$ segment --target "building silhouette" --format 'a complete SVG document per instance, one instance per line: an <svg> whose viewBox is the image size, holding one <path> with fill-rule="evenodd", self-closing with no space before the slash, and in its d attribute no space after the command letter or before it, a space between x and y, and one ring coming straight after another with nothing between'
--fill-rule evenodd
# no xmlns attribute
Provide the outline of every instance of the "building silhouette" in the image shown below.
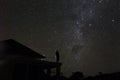
<svg viewBox="0 0 120 80"><path fill-rule="evenodd" d="M51 76L54 75L56 76L60 74L60 71L58 71L61 65L61 63L57 62L53 62L42 60L46 57L34 51L20 43L14 40L10 39L7 40L1 41L0 44L0 59L2 62L0 65L1 66L0 69L0 78L1 78L0 80L48 80L49 77L49 80Z"/></svg>

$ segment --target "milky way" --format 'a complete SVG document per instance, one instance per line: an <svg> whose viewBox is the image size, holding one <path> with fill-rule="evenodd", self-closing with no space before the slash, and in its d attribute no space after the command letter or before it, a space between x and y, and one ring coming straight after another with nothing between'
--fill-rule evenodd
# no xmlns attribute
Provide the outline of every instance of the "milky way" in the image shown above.
<svg viewBox="0 0 120 80"><path fill-rule="evenodd" d="M48 57L52 56L56 49L60 51L64 68L64 71L68 72L72 72L72 69L75 68L75 70L80 70L84 72L89 73L100 71L104 71L109 72L110 70L113 71L115 70L111 68L114 66L112 63L116 62L116 65L119 65L118 63L118 59L120 55L118 53L120 52L119 47L120 49L120 37L119 39L120 31L120 0L58 0L28 0L30 1L24 0L25 1L19 0L13 0L8 2L8 16L9 24L11 31L11 36L16 39L26 44L32 48L43 53L44 54ZM108 65L112 66L108 69L107 70ZM99 63L99 65L93 65L96 64Z"/></svg>

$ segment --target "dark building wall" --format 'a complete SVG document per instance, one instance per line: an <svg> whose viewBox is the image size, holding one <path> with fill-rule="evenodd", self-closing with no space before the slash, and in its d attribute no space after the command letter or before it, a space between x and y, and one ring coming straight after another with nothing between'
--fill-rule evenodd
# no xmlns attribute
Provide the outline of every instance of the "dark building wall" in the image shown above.
<svg viewBox="0 0 120 80"><path fill-rule="evenodd" d="M7 60L0 60L1 64L0 62L0 80L13 80L13 75L14 67L14 63Z"/></svg>

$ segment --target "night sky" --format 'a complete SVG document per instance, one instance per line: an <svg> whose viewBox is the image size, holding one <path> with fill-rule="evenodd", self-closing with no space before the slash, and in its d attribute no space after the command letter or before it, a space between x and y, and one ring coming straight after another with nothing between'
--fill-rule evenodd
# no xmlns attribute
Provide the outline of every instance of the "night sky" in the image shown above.
<svg viewBox="0 0 120 80"><path fill-rule="evenodd" d="M34 50L39 52L47 57L47 60L55 61L54 56L55 50L59 50L61 57L61 61L63 64L63 70L65 74L71 74L71 72L78 71L78 70L83 72L87 74L95 74L98 72L113 72L120 71L120 0L13 0L9 0L7 3L7 13L9 14L6 14L8 20L6 22L9 29L10 38L17 40L26 45Z"/></svg>

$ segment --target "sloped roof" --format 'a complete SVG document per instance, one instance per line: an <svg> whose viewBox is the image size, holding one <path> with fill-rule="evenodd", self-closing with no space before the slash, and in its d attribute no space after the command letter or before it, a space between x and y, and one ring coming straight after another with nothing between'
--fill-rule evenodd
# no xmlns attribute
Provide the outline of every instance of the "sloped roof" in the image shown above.
<svg viewBox="0 0 120 80"><path fill-rule="evenodd" d="M0 56L18 56L32 58L37 58L42 59L40 58L44 58L46 57L34 51L20 43L12 39L7 39L9 40L0 41Z"/></svg>

